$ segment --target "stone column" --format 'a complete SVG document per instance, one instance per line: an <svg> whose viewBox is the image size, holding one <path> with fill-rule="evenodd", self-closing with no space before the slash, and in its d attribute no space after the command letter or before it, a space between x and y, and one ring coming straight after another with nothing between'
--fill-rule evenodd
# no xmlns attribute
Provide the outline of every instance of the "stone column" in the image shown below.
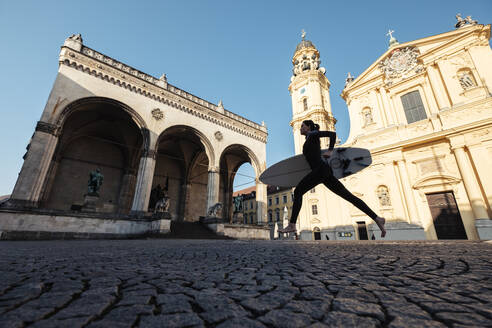
<svg viewBox="0 0 492 328"><path fill-rule="evenodd" d="M216 167L209 167L208 173L207 196L207 207L206 211L212 206L218 202L219 198L219 188L220 176L219 169ZM224 207L225 207L226 204L224 204L223 211L225 211Z"/></svg>
<svg viewBox="0 0 492 328"><path fill-rule="evenodd" d="M408 213L409 217L409 223L411 223L420 225L420 221L418 212L416 207L416 203L414 197L407 170L406 164L404 159L397 160L398 172L403 191L404 199Z"/></svg>
<svg viewBox="0 0 492 328"><path fill-rule="evenodd" d="M135 169L131 169L127 168L122 178L121 191L120 189L118 204L119 212L128 212L132 204L132 193L135 187L136 174Z"/></svg>
<svg viewBox="0 0 492 328"><path fill-rule="evenodd" d="M37 207L39 203L43 186L44 186L46 177L56 146L58 142L57 129L55 125L46 122L38 121L34 134L30 142L27 154L20 173L11 196L12 204L20 206Z"/></svg>
<svg viewBox="0 0 492 328"><path fill-rule="evenodd" d="M141 158L137 175L137 179L135 188L135 192L131 211L134 213L142 213L148 211L148 206L153 179L156 160L155 159L155 150L145 150Z"/></svg>
<svg viewBox="0 0 492 328"><path fill-rule="evenodd" d="M455 155L459 170L461 174L463 181L468 197L470 201L472 210L476 219L485 219L489 218L486 210L486 206L481 193L479 185L472 166L468 157L465 152L463 143L458 145L452 145L452 149Z"/></svg>
<svg viewBox="0 0 492 328"><path fill-rule="evenodd" d="M258 177L256 180L256 197L257 213L256 211L258 225L262 225L268 223L267 214L268 207L267 204L267 186L259 181Z"/></svg>

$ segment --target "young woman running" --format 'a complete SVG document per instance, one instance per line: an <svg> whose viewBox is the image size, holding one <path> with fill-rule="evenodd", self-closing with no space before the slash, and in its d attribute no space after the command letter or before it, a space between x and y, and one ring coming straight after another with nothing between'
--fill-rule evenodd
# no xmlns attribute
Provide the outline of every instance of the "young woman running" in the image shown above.
<svg viewBox="0 0 492 328"><path fill-rule="evenodd" d="M323 153L323 157L327 158L331 156L334 146L336 137L336 133L331 131L319 131L319 125L310 120L306 120L302 122L300 130L301 135L305 135L306 139L303 148L303 154L311 168L311 172L306 175L297 185L294 192L294 200L292 212L289 225L283 229L279 229L280 233L296 232L296 223L298 215L302 205L302 196L309 190L322 183L330 190L351 203L374 220L381 231L381 237L385 237L386 231L384 227L385 223L385 219L380 217L367 206L364 201L360 199L347 190L344 186L333 174L331 167L325 162L321 158L320 137L330 137L329 150Z"/></svg>

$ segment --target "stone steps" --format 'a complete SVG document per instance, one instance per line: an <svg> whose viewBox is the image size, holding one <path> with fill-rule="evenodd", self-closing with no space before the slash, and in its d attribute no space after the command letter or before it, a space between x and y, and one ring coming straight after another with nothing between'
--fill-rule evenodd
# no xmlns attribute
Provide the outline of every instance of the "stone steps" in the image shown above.
<svg viewBox="0 0 492 328"><path fill-rule="evenodd" d="M229 239L234 239L229 237L225 236L218 235L199 222L183 222L171 221L171 232L167 234L162 236L162 238L181 239L222 239L220 240Z"/></svg>

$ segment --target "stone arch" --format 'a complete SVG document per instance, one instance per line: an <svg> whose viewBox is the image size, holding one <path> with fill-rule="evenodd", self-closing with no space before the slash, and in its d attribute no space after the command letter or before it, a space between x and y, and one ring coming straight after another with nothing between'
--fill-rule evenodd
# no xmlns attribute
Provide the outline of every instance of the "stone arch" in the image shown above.
<svg viewBox="0 0 492 328"><path fill-rule="evenodd" d="M56 126L61 128L66 120L73 112L78 110L85 105L95 103L112 105L116 107L119 107L130 115L134 121L137 126L141 129L147 129L147 125L144 119L132 108L124 103L114 99L105 97L84 97L76 100L68 104L64 108L59 115L56 121Z"/></svg>
<svg viewBox="0 0 492 328"><path fill-rule="evenodd" d="M250 163L255 171L255 180L258 178L261 172L261 168L260 163L256 155L249 147L241 144L232 144L223 149L221 154L219 163L220 167L219 190L219 200L223 205L223 217L231 219L230 215L232 212L231 208L232 204L233 181L240 166L245 163Z"/></svg>
<svg viewBox="0 0 492 328"><path fill-rule="evenodd" d="M144 121L132 108L118 101L102 97L91 97L79 99L67 105L61 112L56 121L58 141L44 186L41 202L43 207L61 210L84 210L84 195L87 191L87 180L91 171L100 168L105 177L96 206L95 212L122 213L129 212L134 191L140 155L149 145L149 134L145 133L146 125Z"/></svg>
<svg viewBox="0 0 492 328"><path fill-rule="evenodd" d="M157 144L158 144L164 134L170 129L183 128L188 129L193 132L197 136L204 147L205 152L208 158L210 165L214 165L212 164L215 163L215 153L214 148L208 137L203 133L199 130L191 126L182 124L178 124L180 125L175 125L168 127L162 131L159 135L157 142Z"/></svg>
<svg viewBox="0 0 492 328"><path fill-rule="evenodd" d="M156 191L162 187L170 199L170 213L173 220L196 221L206 212L207 200L208 170L213 165L215 156L213 146L207 137L200 131L190 126L184 125L173 125L163 130L157 139L156 148L156 164L153 176L151 198L149 202L149 209L151 211L157 200Z"/></svg>

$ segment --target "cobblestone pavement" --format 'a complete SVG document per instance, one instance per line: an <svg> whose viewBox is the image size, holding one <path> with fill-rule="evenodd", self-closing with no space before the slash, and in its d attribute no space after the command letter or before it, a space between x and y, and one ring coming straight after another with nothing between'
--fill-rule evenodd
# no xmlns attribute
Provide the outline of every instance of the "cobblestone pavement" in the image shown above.
<svg viewBox="0 0 492 328"><path fill-rule="evenodd" d="M0 327L245 327L471 327L492 326L492 244L480 242L329 242L201 240L152 240L0 242Z"/></svg>

